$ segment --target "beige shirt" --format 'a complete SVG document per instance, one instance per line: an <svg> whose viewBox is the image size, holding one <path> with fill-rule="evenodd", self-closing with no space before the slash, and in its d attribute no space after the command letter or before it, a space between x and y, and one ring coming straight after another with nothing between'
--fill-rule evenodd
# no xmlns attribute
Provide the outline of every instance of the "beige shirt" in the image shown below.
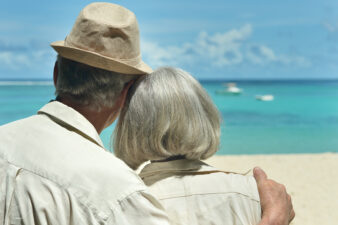
<svg viewBox="0 0 338 225"><path fill-rule="evenodd" d="M104 149L99 136L92 124L76 111L58 102L54 101L46 105L35 115L28 118L10 123L0 127L0 224L27 225L40 224L38 225L55 224L65 225L70 224L78 225L113 224L123 225L127 224L148 225L169 224L162 207L154 197L148 193L141 179L123 162Z"/></svg>
<svg viewBox="0 0 338 225"><path fill-rule="evenodd" d="M255 180L252 176L244 176L239 174L231 173L226 174L200 161L184 160L165 161L147 164L140 173L141 178L149 188L150 192L157 197L165 208L167 212L172 224L179 225L187 224L214 225L254 225L258 224L261 218L261 211L257 186Z"/></svg>

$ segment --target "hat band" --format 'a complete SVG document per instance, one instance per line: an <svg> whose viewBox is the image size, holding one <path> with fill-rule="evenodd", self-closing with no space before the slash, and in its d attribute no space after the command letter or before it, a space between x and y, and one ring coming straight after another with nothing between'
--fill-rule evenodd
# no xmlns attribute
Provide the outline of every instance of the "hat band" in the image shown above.
<svg viewBox="0 0 338 225"><path fill-rule="evenodd" d="M74 43L69 40L67 40L68 35L65 39L64 44L65 47L76 48L80 50L86 51L89 52L106 57L110 58L113 60L114 60L133 66L135 66L141 63L141 54L140 54L134 58L120 59L122 58L113 58L113 57L109 55L103 54L99 52L94 51L90 49L85 49L75 43Z"/></svg>
<svg viewBox="0 0 338 225"><path fill-rule="evenodd" d="M130 65L135 66L141 63L141 54L140 54L136 57L131 59L127 59L111 58L117 61L119 61L126 64ZM108 55L107 57L109 57Z"/></svg>

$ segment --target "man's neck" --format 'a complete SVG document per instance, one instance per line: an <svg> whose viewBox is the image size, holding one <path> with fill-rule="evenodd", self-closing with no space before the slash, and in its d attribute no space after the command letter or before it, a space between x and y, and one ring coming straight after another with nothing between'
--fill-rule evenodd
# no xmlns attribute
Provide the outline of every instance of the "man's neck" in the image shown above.
<svg viewBox="0 0 338 225"><path fill-rule="evenodd" d="M103 107L100 111L96 111L91 109L87 106L85 106L75 103L72 101L68 99L64 98L57 98L57 101L59 101L64 104L72 108L84 116L95 128L99 135L106 127L107 127L112 124L116 117L115 115L117 114L116 110L115 110L111 108Z"/></svg>

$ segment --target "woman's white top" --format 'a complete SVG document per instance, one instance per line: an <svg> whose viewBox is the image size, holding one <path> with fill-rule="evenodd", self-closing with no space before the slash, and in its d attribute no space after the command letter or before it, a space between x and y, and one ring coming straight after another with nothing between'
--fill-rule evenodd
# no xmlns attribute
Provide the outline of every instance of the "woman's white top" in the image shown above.
<svg viewBox="0 0 338 225"><path fill-rule="evenodd" d="M172 161L151 163L145 166L140 173L141 178L149 188L150 192L162 203L167 212L172 224L177 225L193 225L197 224L204 225L223 225L227 224L232 225L254 225L258 224L261 218L261 210L258 191L255 179L251 176L246 176L239 174L223 172L216 169L200 161L182 159Z"/></svg>

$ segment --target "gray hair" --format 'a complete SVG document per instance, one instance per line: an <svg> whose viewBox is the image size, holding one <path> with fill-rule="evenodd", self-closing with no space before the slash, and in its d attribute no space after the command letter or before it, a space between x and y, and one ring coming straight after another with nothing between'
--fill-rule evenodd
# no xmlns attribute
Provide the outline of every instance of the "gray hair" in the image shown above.
<svg viewBox="0 0 338 225"><path fill-rule="evenodd" d="M59 54L57 58L58 70L58 75L55 93L56 96L65 97L69 98L73 101L81 105L87 106L96 111L100 111L102 107L113 107L125 84L139 76L135 75L130 75L122 74L93 67L62 57Z"/></svg>
<svg viewBox="0 0 338 225"><path fill-rule="evenodd" d="M167 67L163 67L137 81L129 93L124 107L121 112L120 117L116 126L114 136L114 149L115 155L127 163L131 168L135 169L142 163L149 160L159 160L174 156L182 155L189 159L205 159L211 156L218 150L220 134L220 117L217 109L208 95L198 81L193 78L190 74L180 69Z"/></svg>

